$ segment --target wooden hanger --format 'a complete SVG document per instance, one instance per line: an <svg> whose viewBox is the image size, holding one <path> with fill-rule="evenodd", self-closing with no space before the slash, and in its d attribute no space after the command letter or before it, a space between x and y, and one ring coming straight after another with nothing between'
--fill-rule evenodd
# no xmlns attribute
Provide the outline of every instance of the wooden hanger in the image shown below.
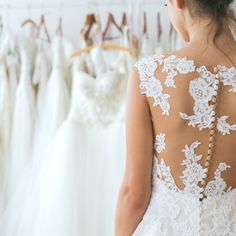
<svg viewBox="0 0 236 236"><path fill-rule="evenodd" d="M23 27L28 24L29 24L34 28L36 33L35 33L34 37L36 37L37 31L39 30L39 26L35 23L36 22L31 19L27 19L23 21L21 25L21 27Z"/></svg>
<svg viewBox="0 0 236 236"><path fill-rule="evenodd" d="M51 42L50 35L49 35L45 20L45 15L41 15L40 22L38 27L38 31L37 32L36 37L39 38L41 30L43 27L46 36L46 40L42 38L39 39L44 40L50 43Z"/></svg>
<svg viewBox="0 0 236 236"><path fill-rule="evenodd" d="M40 22L38 26L35 22L36 21L34 21L31 19L27 19L22 22L21 27L23 27L28 24L32 25L33 27L36 31L35 37L38 38L39 38L39 35L42 27L44 27L44 29L47 39L45 40L49 42L51 41L50 38L45 22L45 17L43 14L40 19Z"/></svg>
<svg viewBox="0 0 236 236"><path fill-rule="evenodd" d="M1 14L0 16L0 36L2 34L3 30L3 20Z"/></svg>
<svg viewBox="0 0 236 236"><path fill-rule="evenodd" d="M62 17L59 17L59 20L58 25L56 30L56 34L62 36L63 36L63 32L62 21Z"/></svg>
<svg viewBox="0 0 236 236"><path fill-rule="evenodd" d="M118 31L122 33L122 29L116 22L114 17L112 13L109 13L107 23L104 31L102 35L103 41L108 40L112 40L118 38L122 37L121 36L111 37L112 36L107 36L109 30L111 25L114 25L118 30Z"/></svg>
<svg viewBox="0 0 236 236"><path fill-rule="evenodd" d="M137 57L137 51L135 49L123 47L119 45L113 44L101 43L103 44L99 45L101 47L105 49L109 49L118 50L124 51L130 53L132 56ZM73 58L80 55L84 53L88 53L93 49L98 46L94 45L90 45L92 46L89 46L85 48L79 50L73 53L71 56Z"/></svg>
<svg viewBox="0 0 236 236"><path fill-rule="evenodd" d="M147 19L146 12L144 12L143 15L144 24L143 27L143 35L147 34L147 30L148 32L147 27Z"/></svg>
<svg viewBox="0 0 236 236"><path fill-rule="evenodd" d="M85 40L85 41L89 40L89 36L92 29L92 28L96 22L96 19L95 14L87 14L86 19L85 25L84 26L81 30L80 32L83 37Z"/></svg>
<svg viewBox="0 0 236 236"><path fill-rule="evenodd" d="M161 42L161 38L163 31L161 23L161 16L159 11L157 14L157 39L159 43Z"/></svg>
<svg viewBox="0 0 236 236"><path fill-rule="evenodd" d="M122 18L121 29L123 26L127 26L128 25L128 21L126 12L124 12Z"/></svg>

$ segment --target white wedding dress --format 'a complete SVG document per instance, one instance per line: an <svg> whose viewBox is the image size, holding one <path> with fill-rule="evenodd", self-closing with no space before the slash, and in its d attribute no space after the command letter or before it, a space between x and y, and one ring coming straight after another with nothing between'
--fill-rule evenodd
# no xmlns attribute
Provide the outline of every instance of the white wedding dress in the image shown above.
<svg viewBox="0 0 236 236"><path fill-rule="evenodd" d="M24 221L28 223L25 227L21 227L25 235L42 236L50 236L54 234L58 236L97 235L112 235L116 196L123 167L124 153L124 123L115 117L122 111L123 100L126 92L125 85L128 79L125 75L115 71L105 71L106 65L103 60L102 49L96 47L92 53L91 60L93 64L97 63L95 72L97 76L96 78L89 75L86 71L87 56L78 57L75 61L73 67L72 95L71 108L68 117L58 131L54 140L52 152L35 188L39 191L32 199L35 197L39 200L35 208L35 199L28 206L28 216L32 216L32 208L36 209L34 217Z"/></svg>
<svg viewBox="0 0 236 236"><path fill-rule="evenodd" d="M235 152L228 152L235 147L236 131L235 106L230 106L226 103L234 103L236 96L236 67L215 66L213 73L204 66L199 66L192 60L174 55L167 56L159 54L141 59L135 64L139 71L140 91L147 98L151 111L154 128L155 137L152 182L152 193L150 202L142 220L135 231L133 236L236 236L236 200L235 177L236 166L235 161ZM208 168L210 159L204 163L203 160L212 153L212 145L215 133L215 156L212 160L212 168ZM220 100L218 104L217 113L213 109L219 86L221 86ZM193 109L188 107L187 100L192 101ZM182 125L181 131L177 129ZM209 175L209 181L205 180Z"/></svg>
<svg viewBox="0 0 236 236"><path fill-rule="evenodd" d="M69 56L71 52L70 46L62 38L58 37L53 40L53 66L50 77L46 78L50 71L50 67L46 56L42 51L38 51L37 57L31 59L31 55L27 55L22 52L22 72L19 85L17 89L16 101L15 118L21 119L23 117L29 121L28 125L32 124L33 118L36 123L34 135L31 136L32 143L30 147L26 143L22 144L26 153L26 150L32 154L25 156L25 160L14 160L14 165L11 169L19 167L22 172L17 182L10 173L11 181L9 185L12 194L6 205L6 209L0 218L0 234L4 236L26 236L41 235L35 230L38 221L41 204L42 195L46 193L42 191L43 184L47 183L46 175L48 168L52 146L57 130L66 118L69 108L69 94L66 81L66 71L69 66ZM19 114L18 110L21 103L22 108L27 105L33 105L33 97L29 97L29 87L32 92L31 78L35 84L39 83L37 101L34 106L34 112L29 110ZM31 77L29 77L29 69L31 65L26 59L30 60L31 62L35 61L37 67ZM24 92L24 96L28 96L27 103L22 97L21 92ZM18 140L20 134L16 136L15 131L13 140ZM29 131L29 128L22 122L25 129ZM15 127L13 131L18 127L18 123L14 123ZM27 135L30 133L25 133L21 131L22 134ZM49 224L53 226L53 219Z"/></svg>
<svg viewBox="0 0 236 236"><path fill-rule="evenodd" d="M32 161L32 153L34 129L35 113L35 95L31 80L32 78L32 67L33 69L32 58L34 57L35 49L33 41L25 38L20 38L18 44L19 42L19 48L21 60L21 70L19 82L16 92L15 101L12 129L11 139L10 154L8 162L9 162L9 168L7 189L8 189L9 198L17 188L20 180L25 173Z"/></svg>
<svg viewBox="0 0 236 236"><path fill-rule="evenodd" d="M1 54L0 59L0 213L2 209L4 204L4 197L6 181L7 167L7 156L9 149L10 136L11 126L11 114L12 116L11 110L10 89L10 85L7 71L6 56L7 55ZM1 49L0 54L2 51Z"/></svg>

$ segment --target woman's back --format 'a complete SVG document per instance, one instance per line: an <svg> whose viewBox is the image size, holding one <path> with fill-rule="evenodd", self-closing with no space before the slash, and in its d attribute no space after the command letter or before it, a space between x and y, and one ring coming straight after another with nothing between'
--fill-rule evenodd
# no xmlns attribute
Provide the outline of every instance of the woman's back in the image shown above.
<svg viewBox="0 0 236 236"><path fill-rule="evenodd" d="M200 64L194 60L190 56L184 57L182 53L188 54L192 50L184 50L168 55L156 55L142 59L136 64L139 71L141 93L147 96L152 118L155 141L154 147L156 156L159 160L163 159L166 166L170 166L171 173L178 189L193 193L197 196L200 194L201 182L203 180L201 175L205 168L209 167L206 179L206 194L211 195L217 195L222 193L230 187L236 187L236 104L236 67L229 65L226 60L212 66L207 59L205 64ZM217 168L222 174L222 179L217 178L216 173ZM216 127L214 132L212 125L216 119ZM209 165L205 166L207 160ZM221 181L225 180L226 185Z"/></svg>

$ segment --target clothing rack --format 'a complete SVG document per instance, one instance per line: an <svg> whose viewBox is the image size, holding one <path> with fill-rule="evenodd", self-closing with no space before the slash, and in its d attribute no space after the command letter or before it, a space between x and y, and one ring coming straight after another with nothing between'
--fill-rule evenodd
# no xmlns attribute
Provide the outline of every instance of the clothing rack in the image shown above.
<svg viewBox="0 0 236 236"><path fill-rule="evenodd" d="M52 4L35 4L27 3L23 4L13 3L10 4L6 3L7 4L2 3L0 4L0 8L3 10L19 10L30 9L35 10L42 9L63 8L68 8L87 7L108 7L124 6L136 4L143 5L154 5L159 6L162 4L158 1L142 1L137 3L131 2L127 2L123 0L122 2L102 2L104 3L94 1L84 2L85 1L80 1L73 3L65 3L67 4L60 2L62 3ZM0 11L1 13L1 9Z"/></svg>

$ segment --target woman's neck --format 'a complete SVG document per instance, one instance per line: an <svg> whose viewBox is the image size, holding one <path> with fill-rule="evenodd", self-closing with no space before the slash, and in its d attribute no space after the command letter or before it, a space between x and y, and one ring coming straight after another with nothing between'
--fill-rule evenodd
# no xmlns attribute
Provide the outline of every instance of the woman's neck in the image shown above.
<svg viewBox="0 0 236 236"><path fill-rule="evenodd" d="M216 39L215 36L218 30L219 29L217 24L213 25L214 24L209 24L209 21L203 21L205 22L200 22L197 24L189 26L188 30L189 38L190 39L188 44L191 45L204 45L213 46L216 44L216 40L217 40L217 44L218 46L230 44L235 43L235 41L231 31L228 25L227 26L227 22L223 22L222 30L221 31L219 35L218 35Z"/></svg>

